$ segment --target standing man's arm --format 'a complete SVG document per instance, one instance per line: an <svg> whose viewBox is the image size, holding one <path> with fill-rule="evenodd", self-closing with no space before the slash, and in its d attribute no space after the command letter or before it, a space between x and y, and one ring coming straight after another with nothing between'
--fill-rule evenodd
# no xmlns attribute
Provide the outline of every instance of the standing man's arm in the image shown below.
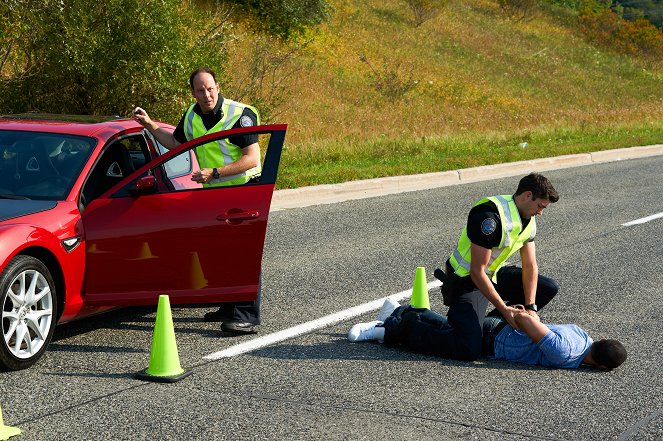
<svg viewBox="0 0 663 441"><path fill-rule="evenodd" d="M485 271L490 260L491 250L472 243L471 248L470 276L474 284L480 291L496 308L514 329L519 329L514 317L518 312L517 309L507 306L497 292L495 288Z"/></svg>
<svg viewBox="0 0 663 441"><path fill-rule="evenodd" d="M522 280L524 291L524 298L525 304L536 304L536 294L538 279L538 265L536 259L535 244L532 240L524 244L520 251L522 266ZM538 317L536 312L531 310L526 310L528 314Z"/></svg>
<svg viewBox="0 0 663 441"><path fill-rule="evenodd" d="M149 116L145 110L137 106L132 113L132 118L148 130L160 144L170 150L179 146L180 144L174 137L172 133L158 126Z"/></svg>
<svg viewBox="0 0 663 441"><path fill-rule="evenodd" d="M221 177L234 175L243 173L257 166L258 166L260 158L260 149L258 143L254 143L246 147L242 148L242 156L233 162L217 169ZM191 180L201 183L206 183L213 179L212 175L213 169L209 168L205 168L193 173Z"/></svg>

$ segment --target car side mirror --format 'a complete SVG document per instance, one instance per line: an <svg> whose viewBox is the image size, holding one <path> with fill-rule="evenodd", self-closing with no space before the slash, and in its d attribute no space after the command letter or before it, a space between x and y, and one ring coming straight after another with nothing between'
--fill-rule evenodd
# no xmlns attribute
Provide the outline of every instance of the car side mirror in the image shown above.
<svg viewBox="0 0 663 441"><path fill-rule="evenodd" d="M137 195L152 194L156 192L156 181L154 175L148 175L139 178L133 183L128 192L133 195Z"/></svg>

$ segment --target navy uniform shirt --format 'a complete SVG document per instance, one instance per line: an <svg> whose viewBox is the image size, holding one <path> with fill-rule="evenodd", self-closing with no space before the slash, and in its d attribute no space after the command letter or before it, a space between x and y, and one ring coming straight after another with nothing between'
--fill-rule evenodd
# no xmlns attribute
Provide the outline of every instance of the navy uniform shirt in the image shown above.
<svg viewBox="0 0 663 441"><path fill-rule="evenodd" d="M492 202L488 202L472 208L468 216L467 229L467 233L468 237L473 244L480 246L484 248L491 249L499 246L501 241L502 231L501 220L499 212L496 206ZM522 219L523 229L528 225L530 219ZM532 237L529 241L534 241Z"/></svg>
<svg viewBox="0 0 663 441"><path fill-rule="evenodd" d="M213 110L207 114L202 113L199 104L195 104L193 111L202 118L203 124L208 131L212 128L223 118L222 104L224 99L220 94L217 103ZM242 114L232 128L250 127L257 125L257 116L253 110L245 108ZM227 138L231 143L241 148L249 147L248 146L258 142L258 135L252 134L250 135L237 135ZM185 112L178 124L173 134L174 138L181 143L188 142L184 133Z"/></svg>

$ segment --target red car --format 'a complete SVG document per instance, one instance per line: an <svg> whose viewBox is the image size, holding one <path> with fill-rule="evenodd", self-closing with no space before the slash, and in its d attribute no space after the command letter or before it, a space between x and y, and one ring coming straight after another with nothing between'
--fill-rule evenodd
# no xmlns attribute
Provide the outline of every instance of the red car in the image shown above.
<svg viewBox="0 0 663 441"><path fill-rule="evenodd" d="M198 304L253 300L257 296L268 216L287 125L261 126L230 130L201 137L169 151L160 146L146 130L130 119L26 114L0 118L0 297L2 328L0 347L0 369L17 370L29 367L43 355L54 333L54 326L117 306L156 304L160 294L168 294L172 304ZM204 188L189 179L198 166L193 149L199 144L247 133L261 134L261 150L265 151L261 178L243 185Z"/></svg>

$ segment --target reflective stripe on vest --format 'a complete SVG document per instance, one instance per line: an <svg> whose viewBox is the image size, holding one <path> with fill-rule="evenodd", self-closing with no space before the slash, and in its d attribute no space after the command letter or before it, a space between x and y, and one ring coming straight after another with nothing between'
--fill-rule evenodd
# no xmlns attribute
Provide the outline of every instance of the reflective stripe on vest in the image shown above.
<svg viewBox="0 0 663 441"><path fill-rule="evenodd" d="M191 105L185 114L184 133L187 141L209 134L231 129L242 115L245 108L251 109L256 115L258 126L260 122L259 112L253 107L228 99L224 99L221 108L223 114L219 122L209 130L204 125L202 119L194 110L195 104ZM234 162L242 156L242 149L227 139L222 139L204 144L195 148L196 155L200 168L218 168ZM242 173L229 176L223 176L203 185L207 187L237 185L246 183L253 177L259 175L261 171L260 161L257 166Z"/></svg>
<svg viewBox="0 0 663 441"><path fill-rule="evenodd" d="M531 218L526 228L523 231L522 222L518 210L512 195L500 195L481 199L472 206L475 207L490 201L495 205L499 213L502 227L502 234L500 244L491 250L491 255L485 272L495 284L497 281L497 273L507 259L521 248L529 240L536 236L536 226L535 217ZM451 265L458 276L464 277L470 275L471 261L471 242L467 235L467 227L463 227L457 246L450 258Z"/></svg>

